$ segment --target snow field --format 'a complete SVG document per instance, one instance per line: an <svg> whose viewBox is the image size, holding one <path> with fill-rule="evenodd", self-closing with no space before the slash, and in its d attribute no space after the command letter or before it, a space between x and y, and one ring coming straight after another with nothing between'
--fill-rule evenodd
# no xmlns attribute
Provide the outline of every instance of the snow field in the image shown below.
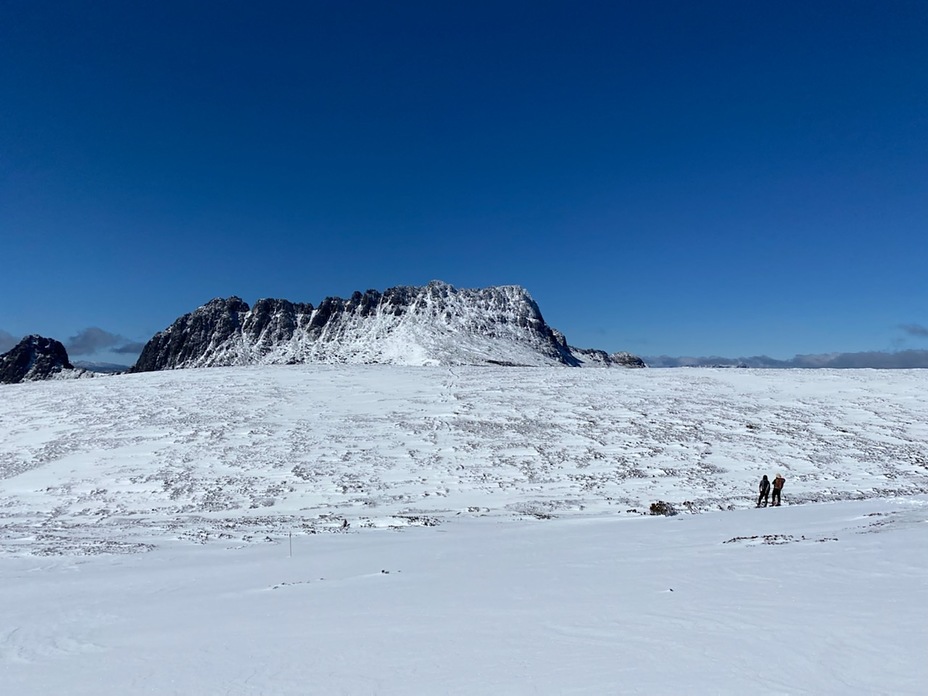
<svg viewBox="0 0 928 696"><path fill-rule="evenodd" d="M294 366L194 370L3 386L0 401L0 694L276 694L592 694L921 694L928 674L928 448L926 371L607 370ZM783 507L753 510L758 478L779 472L787 478ZM669 501L685 514L658 518L645 513L655 500Z"/></svg>
<svg viewBox="0 0 928 696"><path fill-rule="evenodd" d="M928 669L925 662L928 555L928 497L845 502L672 517L603 517L509 522L491 518L456 520L440 527L303 536L278 539L263 545L233 546L167 543L146 554L4 559L0 655L6 694L143 694L542 694L759 693L764 694L921 693Z"/></svg>
<svg viewBox="0 0 928 696"><path fill-rule="evenodd" d="M65 553L144 549L166 538L259 540L270 534L440 523L459 517L545 518L603 514L640 515L659 499L691 512L752 507L761 474L786 476L786 504L928 493L928 402L924 398L928 373L916 371L592 370L509 368L406 368L386 366L282 366L171 371L88 380L6 385L0 395L0 501L0 553Z"/></svg>

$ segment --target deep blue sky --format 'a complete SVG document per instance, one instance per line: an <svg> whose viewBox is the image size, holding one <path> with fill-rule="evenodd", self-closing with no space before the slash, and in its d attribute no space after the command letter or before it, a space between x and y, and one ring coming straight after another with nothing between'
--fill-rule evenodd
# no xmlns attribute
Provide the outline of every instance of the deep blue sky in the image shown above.
<svg viewBox="0 0 928 696"><path fill-rule="evenodd" d="M928 347L928 2L504 2L143 2L13 0L0 7L0 342L31 333L104 345L112 334L139 343L211 298L238 295L250 303L263 296L317 303L327 296L442 279L462 288L515 283L529 289L548 321L574 345L655 355L772 355Z"/></svg>

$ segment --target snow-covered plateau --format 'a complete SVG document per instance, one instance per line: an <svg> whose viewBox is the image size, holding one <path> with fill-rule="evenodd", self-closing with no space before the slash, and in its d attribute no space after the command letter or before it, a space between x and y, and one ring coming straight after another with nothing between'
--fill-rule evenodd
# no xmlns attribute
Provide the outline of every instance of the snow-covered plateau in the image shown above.
<svg viewBox="0 0 928 696"><path fill-rule="evenodd" d="M928 675L928 375L926 371L673 370L295 365L164 371L81 380L0 385L0 694L653 694L658 693L921 694ZM782 507L755 509L757 482L780 472L786 479ZM670 503L680 514L665 517L646 514L655 501Z"/></svg>

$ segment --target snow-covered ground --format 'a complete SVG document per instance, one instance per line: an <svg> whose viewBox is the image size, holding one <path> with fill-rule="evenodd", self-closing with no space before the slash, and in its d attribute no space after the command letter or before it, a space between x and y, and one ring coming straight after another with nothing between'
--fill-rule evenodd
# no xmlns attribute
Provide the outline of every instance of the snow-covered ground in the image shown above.
<svg viewBox="0 0 928 696"><path fill-rule="evenodd" d="M921 694L928 674L928 372L458 368L291 366L177 371L0 386L0 694L547 694L690 693ZM780 472L787 478L783 508L753 509L757 479ZM683 513L672 518L645 515L655 500L670 501Z"/></svg>

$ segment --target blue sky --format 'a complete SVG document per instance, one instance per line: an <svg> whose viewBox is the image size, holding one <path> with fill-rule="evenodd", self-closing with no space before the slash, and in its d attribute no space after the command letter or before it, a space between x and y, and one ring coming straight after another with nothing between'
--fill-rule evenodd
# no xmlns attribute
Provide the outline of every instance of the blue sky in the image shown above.
<svg viewBox="0 0 928 696"><path fill-rule="evenodd" d="M574 345L642 355L747 355L928 349L928 2L348 2L54 2L15 0L0 5L0 343L35 332L84 347L84 359L114 358L101 348L140 342L213 297L279 297L316 304L329 295L442 280L463 288L518 283L530 291L550 323Z"/></svg>

